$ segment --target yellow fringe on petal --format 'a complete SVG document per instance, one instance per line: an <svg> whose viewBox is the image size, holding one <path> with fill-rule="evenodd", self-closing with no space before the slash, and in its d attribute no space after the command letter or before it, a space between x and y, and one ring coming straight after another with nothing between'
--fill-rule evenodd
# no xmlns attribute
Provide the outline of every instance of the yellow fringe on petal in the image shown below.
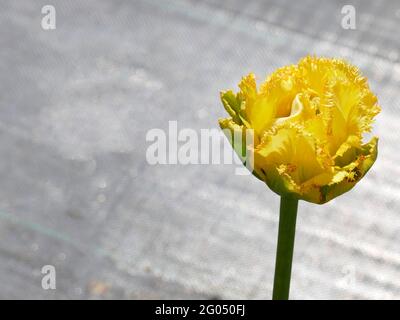
<svg viewBox="0 0 400 320"><path fill-rule="evenodd" d="M380 111L376 96L371 92L367 81L358 68L341 59L320 58L312 56L308 56L300 60L298 64L279 68L268 77L258 90L253 72L242 78L237 95L231 90L221 92L221 100L230 117L220 121L220 127L235 130L253 129L255 144L254 174L265 182L272 190L281 195L290 193L300 199L316 203L324 203L349 190L362 178L375 161L377 154L377 138L372 139L367 145L362 143L362 133L370 132L375 117Z"/></svg>

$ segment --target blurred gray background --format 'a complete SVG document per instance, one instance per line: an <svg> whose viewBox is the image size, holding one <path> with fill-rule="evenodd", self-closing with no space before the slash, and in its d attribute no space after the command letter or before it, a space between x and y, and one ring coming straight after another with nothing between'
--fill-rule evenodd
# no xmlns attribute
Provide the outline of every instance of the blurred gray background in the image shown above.
<svg viewBox="0 0 400 320"><path fill-rule="evenodd" d="M291 297L295 299L400 299L399 135L400 65L400 3L396 1L326 1L315 0L293 1L142 0L128 1L22 1L0 0L0 298L47 299L123 299L184 298L267 299L271 297L277 230L279 198L254 177L233 175L233 165L168 165L150 166L146 161L146 133L153 128L168 129L168 120L178 120L178 128L217 128L217 119L226 115L219 100L219 89L236 88L242 75L254 71L261 80L277 67L297 62L303 55L312 54L345 57L363 70L383 109L374 126L374 133L380 136L378 160L366 177L350 192L323 206L300 202L292 281ZM41 267L48 264L56 266L57 290L42 290ZM41 29L42 5L51 4L56 8L56 30ZM356 30L343 30L341 9L347 3L356 7Z"/></svg>

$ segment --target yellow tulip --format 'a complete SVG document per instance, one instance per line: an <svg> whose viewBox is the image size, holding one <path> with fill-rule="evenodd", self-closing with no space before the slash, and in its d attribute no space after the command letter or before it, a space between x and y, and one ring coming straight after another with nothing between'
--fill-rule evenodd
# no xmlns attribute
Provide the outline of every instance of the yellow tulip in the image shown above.
<svg viewBox="0 0 400 320"><path fill-rule="evenodd" d="M261 86L257 88L254 74L250 74L242 79L239 85L239 92L227 91L221 92L221 100L230 117L218 120L222 129L229 129L233 132L253 130L254 146L247 146L254 155L253 174L267 184L273 191L282 196L290 195L294 198L320 204L324 203L351 189L367 172L376 160L377 154L377 137L372 138L368 143L363 143L363 133L371 131L371 125L375 116L380 112L376 96L371 92L366 78L362 76L358 68L340 59L319 58L309 56L300 60L298 64L281 68L272 73Z"/></svg>

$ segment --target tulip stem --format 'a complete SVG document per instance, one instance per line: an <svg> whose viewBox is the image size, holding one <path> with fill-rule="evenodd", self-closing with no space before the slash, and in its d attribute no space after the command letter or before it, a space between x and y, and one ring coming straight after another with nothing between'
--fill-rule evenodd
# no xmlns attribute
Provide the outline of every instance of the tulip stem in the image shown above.
<svg viewBox="0 0 400 320"><path fill-rule="evenodd" d="M278 239L276 257L275 271L273 293L273 300L288 300L289 296L291 273L293 253L295 235L298 200L291 196L281 196L279 224Z"/></svg>

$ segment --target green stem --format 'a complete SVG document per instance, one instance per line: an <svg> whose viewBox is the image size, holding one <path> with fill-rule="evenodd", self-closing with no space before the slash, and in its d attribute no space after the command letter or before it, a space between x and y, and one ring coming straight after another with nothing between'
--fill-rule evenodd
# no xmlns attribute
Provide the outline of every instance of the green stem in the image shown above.
<svg viewBox="0 0 400 320"><path fill-rule="evenodd" d="M279 226L275 271L273 293L273 300L288 300L289 295L291 272L296 224L296 220L298 204L298 200L290 196L281 196L280 211Z"/></svg>

